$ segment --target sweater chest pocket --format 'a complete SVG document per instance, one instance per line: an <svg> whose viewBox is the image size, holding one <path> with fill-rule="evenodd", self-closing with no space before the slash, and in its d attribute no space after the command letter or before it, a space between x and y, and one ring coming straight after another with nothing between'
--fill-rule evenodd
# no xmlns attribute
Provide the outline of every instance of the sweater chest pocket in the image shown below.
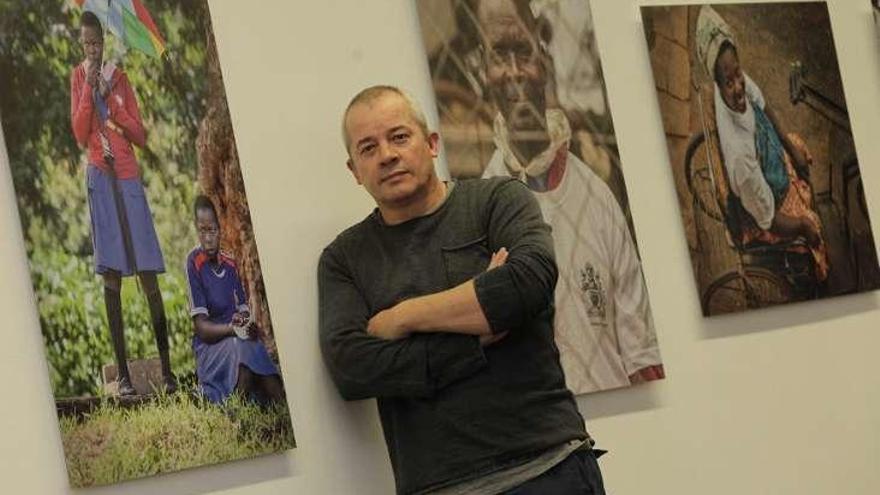
<svg viewBox="0 0 880 495"><path fill-rule="evenodd" d="M473 239L460 242L453 241L441 248L444 266L449 286L453 287L473 278L487 268L491 257L486 235L483 235Z"/></svg>

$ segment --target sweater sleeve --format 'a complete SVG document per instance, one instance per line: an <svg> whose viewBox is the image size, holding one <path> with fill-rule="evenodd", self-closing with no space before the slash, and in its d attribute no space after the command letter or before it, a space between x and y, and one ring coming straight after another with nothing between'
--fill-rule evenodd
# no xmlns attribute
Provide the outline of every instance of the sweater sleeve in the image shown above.
<svg viewBox="0 0 880 495"><path fill-rule="evenodd" d="M505 246L509 253L506 263L499 267L479 274L474 280L477 297L493 333L515 330L533 319L552 305L558 273L556 265L550 228L544 221L537 201L531 191L520 181L510 179L492 192L487 209L488 235L489 246L493 252Z"/></svg>
<svg viewBox="0 0 880 495"><path fill-rule="evenodd" d="M476 336L440 333L420 334L397 340L386 340L369 335L365 330L371 315L366 301L358 288L342 255L331 246L324 250L320 259L318 271L319 299L319 341L324 361L343 398L347 400L356 400L374 397L428 397L452 383L473 374L483 368L487 362Z"/></svg>
<svg viewBox="0 0 880 495"><path fill-rule="evenodd" d="M75 139L80 146L87 146L91 129L93 106L91 95L92 89L85 79L82 71L77 67L71 72L71 123Z"/></svg>
<svg viewBox="0 0 880 495"><path fill-rule="evenodd" d="M752 217L761 229L768 230L772 225L776 210L776 206L772 191L764 176L758 162L739 155L730 168L730 177L732 184L732 190L740 197L743 207Z"/></svg>
<svg viewBox="0 0 880 495"><path fill-rule="evenodd" d="M142 122L136 97L126 76L124 73L120 75L116 84L117 86L108 99L108 103L111 119L122 129L125 136L130 142L141 148L145 146L146 142L146 132Z"/></svg>

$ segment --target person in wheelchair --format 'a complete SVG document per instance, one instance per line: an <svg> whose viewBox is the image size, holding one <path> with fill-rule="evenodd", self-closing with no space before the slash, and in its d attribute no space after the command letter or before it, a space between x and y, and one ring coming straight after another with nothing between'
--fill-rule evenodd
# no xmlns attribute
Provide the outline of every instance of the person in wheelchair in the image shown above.
<svg viewBox="0 0 880 495"><path fill-rule="evenodd" d="M715 117L724 170L729 190L726 207L727 223L736 244L745 250L777 247L776 252L798 252L809 253L814 265L809 274L818 285L827 279L829 267L826 246L822 236L821 220L813 208L812 191L809 182L809 168L812 158L804 142L798 135L786 132L757 85L742 69L733 32L724 19L711 7L703 6L697 19L696 40L698 58L714 81Z"/></svg>

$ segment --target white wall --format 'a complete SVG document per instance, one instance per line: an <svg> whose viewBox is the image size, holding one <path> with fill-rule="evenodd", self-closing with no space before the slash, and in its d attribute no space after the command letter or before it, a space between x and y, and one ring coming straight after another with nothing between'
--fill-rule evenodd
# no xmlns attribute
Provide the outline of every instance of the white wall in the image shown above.
<svg viewBox="0 0 880 495"><path fill-rule="evenodd" d="M867 294L708 320L700 316L662 132L637 5L666 1L593 0L594 18L652 304L669 376L666 382L579 399L592 434L614 452L601 460L609 490L616 494L777 494L880 493L880 377L873 360L880 343L880 296ZM372 203L347 174L339 134L339 116L349 97L360 88L377 82L404 85L431 108L431 93L413 4L407 0L298 2L217 0L210 2L224 74L300 448L286 454L184 472L87 491L91 493L368 494L392 493L393 481L373 402L342 403L329 381L318 356L315 266L320 250L342 228L365 216ZM0 314L3 320L0 372L4 386L0 419L0 491L7 493L67 493L66 474L6 156L0 160ZM831 16L871 214L880 231L880 139L880 53L867 0L831 0Z"/></svg>

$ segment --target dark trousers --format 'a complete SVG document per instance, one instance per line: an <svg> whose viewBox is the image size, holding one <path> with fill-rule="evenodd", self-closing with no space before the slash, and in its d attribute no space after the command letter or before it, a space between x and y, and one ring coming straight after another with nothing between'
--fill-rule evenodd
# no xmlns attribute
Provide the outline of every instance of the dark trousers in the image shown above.
<svg viewBox="0 0 880 495"><path fill-rule="evenodd" d="M601 473L594 452L589 449L583 449L574 452L561 462L541 475L517 487L505 492L504 495L605 495Z"/></svg>

